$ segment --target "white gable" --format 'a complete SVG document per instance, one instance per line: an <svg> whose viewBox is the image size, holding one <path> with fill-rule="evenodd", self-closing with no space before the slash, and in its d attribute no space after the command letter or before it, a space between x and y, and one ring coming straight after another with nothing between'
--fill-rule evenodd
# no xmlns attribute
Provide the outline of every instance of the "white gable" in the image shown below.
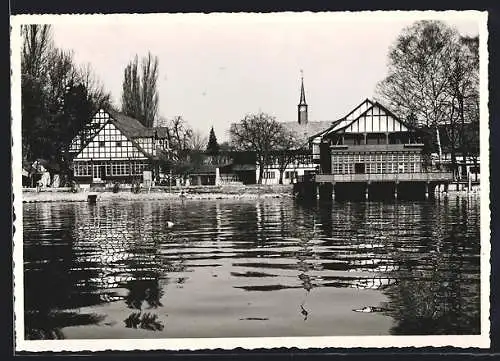
<svg viewBox="0 0 500 361"><path fill-rule="evenodd" d="M345 128L344 132L349 133L370 133L401 132L408 131L408 128L393 116L388 113L378 105L376 104L369 108L366 112Z"/></svg>
<svg viewBox="0 0 500 361"><path fill-rule="evenodd" d="M85 135L86 139L90 139L95 136L100 129L109 121L110 117L108 113L101 109L95 114L90 123L86 124L84 129L78 134L74 137L69 147L69 152L76 152L80 151L80 150L83 145L82 136L82 132L88 133Z"/></svg>
<svg viewBox="0 0 500 361"><path fill-rule="evenodd" d="M103 159L145 159L146 157L142 151L133 143L129 140L115 127L113 123L109 121L109 115L108 117L108 122L94 137L84 149L77 155L76 159L81 160L85 160L92 159L96 160ZM101 122L102 118L97 121Z"/></svg>
<svg viewBox="0 0 500 361"><path fill-rule="evenodd" d="M359 105L352 111L346 116L346 121L352 121L356 119L368 109L373 106L373 103L369 100L367 99Z"/></svg>

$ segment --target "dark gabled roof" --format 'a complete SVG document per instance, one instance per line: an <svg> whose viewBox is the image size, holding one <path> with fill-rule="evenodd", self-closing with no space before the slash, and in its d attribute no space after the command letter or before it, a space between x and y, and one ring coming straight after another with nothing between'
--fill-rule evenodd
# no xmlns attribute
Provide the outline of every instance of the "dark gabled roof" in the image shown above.
<svg viewBox="0 0 500 361"><path fill-rule="evenodd" d="M308 139L309 142L312 139L322 135L331 129L332 129L337 126L340 122L344 120L346 118L342 118L331 122L329 126L318 132L309 136Z"/></svg>
<svg viewBox="0 0 500 361"><path fill-rule="evenodd" d="M125 135L130 138L145 136L144 134L148 133L151 129L146 128L141 122L134 118L125 115L125 114L112 110L108 110L108 112L111 117L113 124Z"/></svg>
<svg viewBox="0 0 500 361"><path fill-rule="evenodd" d="M168 128L166 127L158 127L148 128L144 127L144 129L140 131L135 132L133 136L132 137L136 138L155 137L165 139L163 138L168 138Z"/></svg>
<svg viewBox="0 0 500 361"><path fill-rule="evenodd" d="M108 112L114 121L113 123L124 133L129 137L134 138L149 137L168 138L168 127L154 127L150 128L146 127L138 120L134 118L128 116L120 112L108 110Z"/></svg>
<svg viewBox="0 0 500 361"><path fill-rule="evenodd" d="M310 121L304 124L300 124L296 121L294 122L285 122L281 123L286 129L294 134L296 138L301 144L305 145L310 137L331 127L334 121Z"/></svg>

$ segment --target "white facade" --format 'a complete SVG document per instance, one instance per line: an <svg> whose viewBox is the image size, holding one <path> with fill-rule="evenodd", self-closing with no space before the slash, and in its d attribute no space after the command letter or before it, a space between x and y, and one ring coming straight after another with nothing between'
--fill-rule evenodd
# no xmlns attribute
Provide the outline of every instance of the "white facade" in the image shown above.
<svg viewBox="0 0 500 361"><path fill-rule="evenodd" d="M309 172L315 172L317 165L312 163L312 156L308 155L302 155L288 165L283 173L283 185L291 184L297 181L297 177L303 176ZM278 185L279 183L280 173L278 165L276 161L274 164L266 166L263 173L262 184L273 185ZM257 163L256 172L256 179L258 182L260 167Z"/></svg>
<svg viewBox="0 0 500 361"><path fill-rule="evenodd" d="M144 171L150 170L151 160L157 153L158 148L164 149L168 145L166 139L161 139L153 135L152 129L146 128L136 120L117 113L112 115L101 109L93 118L87 127L75 137L70 145L69 150L73 155L73 170L75 178L89 182L102 182L108 180L126 180L142 178Z"/></svg>

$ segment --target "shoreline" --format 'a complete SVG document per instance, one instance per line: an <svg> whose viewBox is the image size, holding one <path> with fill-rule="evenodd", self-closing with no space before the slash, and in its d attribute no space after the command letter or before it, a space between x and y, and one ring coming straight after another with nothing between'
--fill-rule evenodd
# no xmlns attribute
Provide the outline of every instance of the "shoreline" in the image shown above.
<svg viewBox="0 0 500 361"><path fill-rule="evenodd" d="M148 201L171 200L246 200L280 198L294 198L291 187L284 186L279 189L265 186L261 188L255 187L231 190L217 190L209 189L199 190L176 191L170 192L158 189L144 190L138 193L134 193L128 190L123 190L116 193L108 190L101 191L81 190L75 194L68 189L48 189L37 192L31 189L22 191L22 203L39 203L62 202L88 202L89 195L96 195L96 201L110 201L114 200L131 201L143 200ZM480 192L476 190L470 192L462 191L450 191L446 194L435 195L436 200L445 197L471 197L475 198L480 196Z"/></svg>
<svg viewBox="0 0 500 361"><path fill-rule="evenodd" d="M110 190L88 190L84 189L74 193L68 188L50 189L44 189L38 192L34 189L23 189L22 198L22 203L61 202L87 202L89 195L95 195L97 201L122 200L148 200L152 201L173 199L200 200L235 199L289 198L293 196L291 186L266 186L256 187L252 186L247 188L230 188L198 187L191 189L185 188L181 190L176 189L171 192L161 189L152 188L151 190L143 189L138 193L134 193L129 190L125 189L115 193Z"/></svg>

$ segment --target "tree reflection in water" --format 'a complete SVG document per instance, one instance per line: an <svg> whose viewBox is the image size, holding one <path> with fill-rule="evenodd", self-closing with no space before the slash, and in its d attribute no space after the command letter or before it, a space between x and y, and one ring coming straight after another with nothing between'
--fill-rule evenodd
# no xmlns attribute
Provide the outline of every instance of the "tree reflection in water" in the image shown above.
<svg viewBox="0 0 500 361"><path fill-rule="evenodd" d="M147 303L147 309L155 309L163 306L161 302L161 298L164 294L164 290L159 286L159 282L156 278L155 280L138 280L130 281L127 285L129 292L125 299L125 302L128 308L140 310L138 312L134 312L128 316L124 321L126 328L139 328L154 331L160 331L164 329L163 323L158 319L158 315L150 312L146 312L142 313L143 303Z"/></svg>
<svg viewBox="0 0 500 361"><path fill-rule="evenodd" d="M96 286L84 282L80 287L78 278L80 274L73 269L75 259L72 243L72 234L76 221L75 204L67 204L63 206L48 203L33 205L32 211L27 219L37 227L24 227L24 313L25 339L29 340L46 339L63 339L65 334L61 331L64 327L97 324L103 320L105 316L93 313L86 314L73 311L79 308L100 303Z"/></svg>
<svg viewBox="0 0 500 361"><path fill-rule="evenodd" d="M142 314L141 312L134 312L124 321L127 328L135 328L135 329L139 328L147 330L156 331L160 331L164 329L164 326L162 322L158 320L158 315L147 312Z"/></svg>
<svg viewBox="0 0 500 361"><path fill-rule="evenodd" d="M381 202L351 203L334 202L329 205L321 205L317 210L324 235L333 239L345 238L346 254L351 254L346 268L360 272L369 272L373 277L349 281L358 288L379 289L390 299L379 307L372 305L363 309L372 312L382 312L394 318L395 324L391 331L394 334L414 335L421 334L476 334L480 332L479 232L479 201L456 198L443 201L385 203ZM338 249L337 258L342 254Z"/></svg>
<svg viewBox="0 0 500 361"><path fill-rule="evenodd" d="M468 226L469 218L478 217L477 205L470 205L465 199L445 203L448 208L447 216L455 220L449 223L449 229L442 229L443 225L432 206L423 206L421 214L429 223L434 218L436 235L422 256L424 262L416 262L408 254L400 253L398 259L400 267L397 277L399 282L385 291L391 300L387 306L389 314L398 321L391 331L395 334L478 334L480 330L480 322L479 241L479 229Z"/></svg>
<svg viewBox="0 0 500 361"><path fill-rule="evenodd" d="M295 316L307 322L307 327L314 327L323 309L313 307L311 296L320 300L331 292L320 287L343 288L342 293L355 295L357 318L365 312L379 312L392 317L395 323L392 333L399 334L475 333L479 327L479 202L450 199L446 201L412 202L335 202L328 204L302 206L290 200L261 200L254 202L206 202L169 205L144 202L122 204L104 203L92 206L85 204L26 205L24 228L26 338L62 338L65 327L92 324L107 325L97 313L106 312L98 305L108 302L117 302L112 307L121 313L118 324L122 327L158 331L167 328L163 308L166 293L174 294L173 300L179 300L179 292L188 295L194 290L201 290L203 295L221 299L218 304L237 302L235 297L248 297L244 292L288 292ZM269 305L259 314L241 319L266 319L272 325L276 305ZM203 289L203 275L207 271L219 276L213 289ZM362 304L368 292L388 301L377 304ZM165 220L175 220L175 229L166 229ZM219 277L227 271L230 278Z"/></svg>
<svg viewBox="0 0 500 361"><path fill-rule="evenodd" d="M102 315L92 314L82 314L74 312L54 311L43 312L37 311L27 311L25 314L25 324L29 325L25 330L25 339L30 340L65 339L62 328L72 326L78 326L98 324L106 317Z"/></svg>

